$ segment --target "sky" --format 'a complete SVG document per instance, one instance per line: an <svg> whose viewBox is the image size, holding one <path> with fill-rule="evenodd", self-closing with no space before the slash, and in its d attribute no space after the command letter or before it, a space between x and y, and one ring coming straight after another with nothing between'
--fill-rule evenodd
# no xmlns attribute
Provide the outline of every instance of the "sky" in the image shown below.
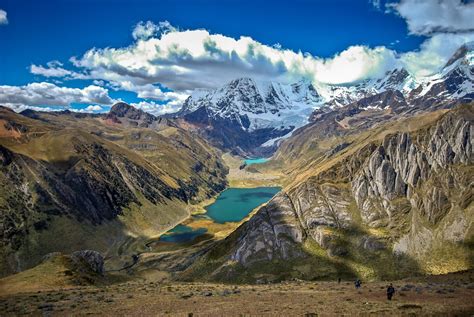
<svg viewBox="0 0 474 317"><path fill-rule="evenodd" d="M404 67L415 77L429 76L439 70L460 45L474 40L474 1L450 0L389 0L339 0L323 1L315 0L269 1L197 0L193 1L109 0L60 0L52 1L0 0L0 103L17 111L26 109L55 110L69 109L86 112L106 112L113 103L121 100L156 114L176 111L193 90L217 88L228 81L243 76L263 80L290 82L305 79L324 85L346 85L370 78L382 77L389 69Z"/></svg>

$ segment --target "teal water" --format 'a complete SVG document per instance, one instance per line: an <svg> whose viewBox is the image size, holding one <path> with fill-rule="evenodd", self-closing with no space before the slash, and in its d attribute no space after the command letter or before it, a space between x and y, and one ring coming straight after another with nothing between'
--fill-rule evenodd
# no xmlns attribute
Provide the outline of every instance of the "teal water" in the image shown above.
<svg viewBox="0 0 474 317"><path fill-rule="evenodd" d="M256 188L231 188L227 189L220 194L214 203L205 208L207 211L206 215L213 219L216 223L233 222L237 222L243 219L255 208L271 199L274 195L280 191L280 187L260 187Z"/></svg>
<svg viewBox="0 0 474 317"><path fill-rule="evenodd" d="M207 213L203 215L198 215L193 217L210 217L215 223L237 222L243 219L255 208L271 199L274 195L280 191L280 187L259 187L257 188L229 188L225 190L219 195L214 203L206 207ZM202 228L194 229L185 225L180 224L159 237L159 241L175 243L183 243L190 242L207 232L207 228Z"/></svg>
<svg viewBox="0 0 474 317"><path fill-rule="evenodd" d="M266 158L254 158L250 159L247 159L244 161L247 166L250 165L255 164L259 164L267 162L270 159Z"/></svg>
<svg viewBox="0 0 474 317"><path fill-rule="evenodd" d="M190 227L180 224L178 225L161 236L160 236L159 240L164 242L168 242L181 243L188 242L193 240L197 237L207 232L207 229L203 228L194 229Z"/></svg>

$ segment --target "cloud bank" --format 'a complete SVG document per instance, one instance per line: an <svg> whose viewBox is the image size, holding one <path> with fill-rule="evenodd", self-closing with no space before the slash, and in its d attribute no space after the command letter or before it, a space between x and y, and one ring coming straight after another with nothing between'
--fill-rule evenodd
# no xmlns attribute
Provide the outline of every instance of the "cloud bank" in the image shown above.
<svg viewBox="0 0 474 317"><path fill-rule="evenodd" d="M42 106L53 106L65 108L69 107L73 103L78 103L85 104L90 103L94 104L109 105L115 101L108 95L108 90L97 86L92 85L82 88L75 88L61 87L51 83L43 82L33 83L23 86L8 86L6 85L0 86L0 104L11 108L18 112L28 108L34 107L38 109Z"/></svg>
<svg viewBox="0 0 474 317"><path fill-rule="evenodd" d="M388 7L394 9L400 16L406 20L408 27L410 33L418 35L430 35L436 33L462 33L474 31L474 3L458 0L439 0L435 1L413 0L403 0L399 3L393 4L388 4Z"/></svg>

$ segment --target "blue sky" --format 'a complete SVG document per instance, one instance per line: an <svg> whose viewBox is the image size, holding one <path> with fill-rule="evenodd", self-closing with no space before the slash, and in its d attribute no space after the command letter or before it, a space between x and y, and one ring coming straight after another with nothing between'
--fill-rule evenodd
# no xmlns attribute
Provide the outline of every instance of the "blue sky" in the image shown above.
<svg viewBox="0 0 474 317"><path fill-rule="evenodd" d="M79 56L92 47L119 47L128 45L133 40L131 34L133 28L139 21L168 21L172 24L183 29L195 29L202 28L236 38L242 35L247 35L262 43L272 45L278 43L283 47L324 57L329 57L351 45L359 44L372 46L383 45L392 47L400 51L416 50L424 37L407 35L406 23L401 17L394 15L387 15L364 0L302 1L245 1L144 1L78 0L44 1L2 0L0 7L8 12L9 26L0 28L1 41L8 43L8 50L0 50L1 83L18 85L25 84L33 79L28 70L30 64L44 64L52 59L66 61L72 56ZM398 40L398 44L390 45Z"/></svg>
<svg viewBox="0 0 474 317"><path fill-rule="evenodd" d="M0 91L0 102L28 106L86 107L92 104L103 104L105 109L112 100L122 99L131 103L148 102L151 108L169 103L173 109L195 88L212 88L230 78L232 73L266 79L293 80L299 76L331 84L345 83L379 75L392 67L402 65L413 72L428 73L436 69L460 43L470 40L472 28L470 22L451 20L436 16L448 9L433 2L433 6L419 9L415 0L398 2L356 0L230 1L152 1L72 0L52 1L0 0L0 10L6 11L6 22L0 25L0 83L7 92ZM143 57L150 58L149 50L140 50L139 41L150 43L168 32L181 34L177 36L168 35L175 45L186 47L187 53L173 51L166 45L167 53L143 62ZM70 94L72 98L47 103L41 98L30 103L27 98L11 101L14 89L26 93L29 88L39 95L42 88L52 91L57 88L68 88L77 90L57 89L58 93ZM207 38L214 46L203 54L200 49L186 46L189 41L187 36L198 37L207 45ZM447 1L449 10L466 10L464 6L472 6L471 2ZM349 61L355 60L353 75L344 73L338 66ZM143 34L131 35L141 21ZM188 31L206 30L206 34L184 34ZM258 52L249 57L248 47L256 47ZM94 49L111 48L103 51L95 50L88 57L84 55ZM439 41L449 44L449 48L440 48ZM97 87L86 93L81 90L89 86ZM309 53L310 58L298 56L299 52ZM43 86L25 87L32 83L43 83ZM433 10L432 17L419 13ZM160 21L169 21L169 25L158 26ZM154 45L163 49L165 40ZM227 38L238 42L229 45ZM295 56L289 56L285 51L294 52ZM252 39L238 41L242 36ZM76 57L76 62L71 62L71 57ZM245 45L246 51L238 50ZM114 49L122 50L119 55ZM465 31L460 37L459 30ZM413 63L418 59L424 62Z"/></svg>

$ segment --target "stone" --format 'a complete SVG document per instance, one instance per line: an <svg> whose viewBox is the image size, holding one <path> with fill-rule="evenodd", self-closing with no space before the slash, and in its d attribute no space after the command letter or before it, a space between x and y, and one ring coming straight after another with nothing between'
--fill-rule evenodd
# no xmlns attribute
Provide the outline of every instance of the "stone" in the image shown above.
<svg viewBox="0 0 474 317"><path fill-rule="evenodd" d="M104 275L105 271L104 266L104 258L99 252L91 250L80 250L82 251L77 251L71 254L71 259L78 267L82 267L85 263L89 269L98 274Z"/></svg>

